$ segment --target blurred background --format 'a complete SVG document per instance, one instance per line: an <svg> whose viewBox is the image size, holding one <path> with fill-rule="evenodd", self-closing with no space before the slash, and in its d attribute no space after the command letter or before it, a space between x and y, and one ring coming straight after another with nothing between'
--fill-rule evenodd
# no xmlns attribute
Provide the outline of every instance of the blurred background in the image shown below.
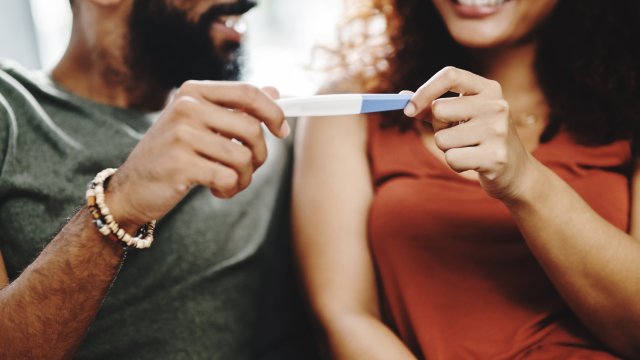
<svg viewBox="0 0 640 360"><path fill-rule="evenodd" d="M323 74L309 69L313 48L318 45L331 45L335 36L335 28L343 13L342 0L259 0L259 6L246 15L248 34L245 44L245 51L247 55L244 80L260 86L271 85L278 87L284 95L306 95L314 93L323 80ZM11 58L32 69L50 69L62 55L69 37L71 25L71 14L68 0L0 0L0 58Z"/></svg>

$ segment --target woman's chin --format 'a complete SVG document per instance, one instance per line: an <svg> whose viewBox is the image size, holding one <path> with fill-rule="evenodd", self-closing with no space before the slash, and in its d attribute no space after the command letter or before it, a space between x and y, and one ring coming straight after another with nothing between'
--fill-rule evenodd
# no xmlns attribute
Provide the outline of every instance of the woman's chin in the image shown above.
<svg viewBox="0 0 640 360"><path fill-rule="evenodd" d="M509 41L509 36L502 36L498 34L483 34L479 32L472 33L460 34L453 32L452 35L455 41L462 46L466 48L475 49L487 49L498 48L507 45Z"/></svg>

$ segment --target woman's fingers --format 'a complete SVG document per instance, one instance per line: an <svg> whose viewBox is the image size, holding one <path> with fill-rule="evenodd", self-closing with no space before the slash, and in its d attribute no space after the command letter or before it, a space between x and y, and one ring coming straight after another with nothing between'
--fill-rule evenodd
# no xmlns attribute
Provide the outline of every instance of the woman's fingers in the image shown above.
<svg viewBox="0 0 640 360"><path fill-rule="evenodd" d="M441 130L434 134L434 140L439 149L446 152L448 150L455 148L460 148L479 145L483 140L487 138L487 128L481 123L477 121L472 121L453 127Z"/></svg>
<svg viewBox="0 0 640 360"><path fill-rule="evenodd" d="M436 99L432 103L431 110L433 118L446 123L457 123L467 121L477 117L492 114L508 113L509 109L508 103L503 99L488 99L478 96L463 96L465 97L445 98Z"/></svg>
<svg viewBox="0 0 640 360"><path fill-rule="evenodd" d="M437 73L417 90L409 104L405 109L405 115L412 117L422 114L430 109L432 102L448 92L454 92L463 95L474 95L484 93L495 96L501 97L501 89L499 83L484 78L471 72L453 67L446 67Z"/></svg>
<svg viewBox="0 0 640 360"><path fill-rule="evenodd" d="M527 166L531 158L521 143L517 133L510 120L509 105L503 96L501 86L496 82L463 70L449 67L437 73L414 94L410 103L405 109L406 115L420 119L428 116L433 126L436 145L445 152L446 161L451 168L458 172L473 170L479 173L482 186L492 196L499 198L515 195L514 189L519 187L521 169ZM456 98L439 98L447 92L454 92L461 95Z"/></svg>
<svg viewBox="0 0 640 360"><path fill-rule="evenodd" d="M497 173L499 168L507 162L507 153L503 147L495 146L478 146L476 147L453 148L445 152L445 158L448 165L456 172L462 172L470 170L476 171L493 180L494 175Z"/></svg>

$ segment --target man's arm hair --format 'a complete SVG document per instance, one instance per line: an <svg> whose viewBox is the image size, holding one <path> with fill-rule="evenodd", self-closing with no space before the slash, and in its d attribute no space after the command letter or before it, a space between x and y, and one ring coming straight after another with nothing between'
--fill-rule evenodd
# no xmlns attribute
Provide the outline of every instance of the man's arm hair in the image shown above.
<svg viewBox="0 0 640 360"><path fill-rule="evenodd" d="M62 359L71 358L80 345L120 267L125 252L121 245L103 238L92 223L88 210L83 208L70 221L42 252L33 263L24 270L21 275L7 286L0 285L0 359Z"/></svg>
<svg viewBox="0 0 640 360"><path fill-rule="evenodd" d="M1 251L0 252L0 290L7 286L9 282L6 270Z"/></svg>
<svg viewBox="0 0 640 360"><path fill-rule="evenodd" d="M4 261L0 257L0 359L58 359L71 357L81 343L119 268L124 253L120 246L103 238L92 224L87 210L81 210L51 242L34 262L10 284ZM5 98L0 93L0 178L7 158L14 156L17 131L15 115ZM0 242L7 241L6 234L0 234Z"/></svg>

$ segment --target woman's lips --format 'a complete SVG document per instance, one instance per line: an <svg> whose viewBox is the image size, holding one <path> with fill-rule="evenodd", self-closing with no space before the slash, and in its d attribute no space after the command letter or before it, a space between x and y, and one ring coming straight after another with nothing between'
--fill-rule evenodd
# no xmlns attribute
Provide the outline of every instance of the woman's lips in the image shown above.
<svg viewBox="0 0 640 360"><path fill-rule="evenodd" d="M481 18L492 15L500 11L509 0L450 0L456 13L461 17L468 18Z"/></svg>

